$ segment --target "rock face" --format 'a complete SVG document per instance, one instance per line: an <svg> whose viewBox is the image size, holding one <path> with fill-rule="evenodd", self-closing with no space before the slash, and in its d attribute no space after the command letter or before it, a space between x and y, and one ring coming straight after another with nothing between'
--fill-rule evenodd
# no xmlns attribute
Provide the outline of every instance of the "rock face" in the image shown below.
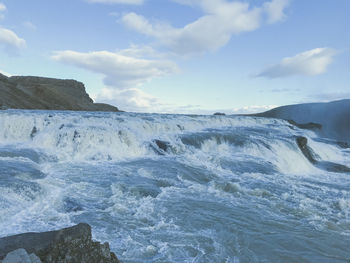
<svg viewBox="0 0 350 263"><path fill-rule="evenodd" d="M116 107L106 104L94 103L85 90L84 84L74 80L65 80L49 78L35 77L19 77L21 76L7 77L1 74L0 75L0 109L5 109L9 108L16 109L31 109L54 110L66 110L89 111L120 111Z"/></svg>
<svg viewBox="0 0 350 263"><path fill-rule="evenodd" d="M88 224L81 223L75 226L55 231L39 233L28 233L5 237L0 239L0 260L4 259L3 263L5 263L6 257L10 256L14 258L22 257L25 258L29 253L30 262L38 262L35 257L36 256L44 263L115 263L119 262L114 253L110 252L109 244L107 243L102 244L92 241L91 228Z"/></svg>
<svg viewBox="0 0 350 263"><path fill-rule="evenodd" d="M350 143L350 99L349 99L325 103L313 103L293 105L279 107L263 113L256 114L253 116L277 118L294 121L300 125L307 124L308 128L312 128L322 136L336 140Z"/></svg>

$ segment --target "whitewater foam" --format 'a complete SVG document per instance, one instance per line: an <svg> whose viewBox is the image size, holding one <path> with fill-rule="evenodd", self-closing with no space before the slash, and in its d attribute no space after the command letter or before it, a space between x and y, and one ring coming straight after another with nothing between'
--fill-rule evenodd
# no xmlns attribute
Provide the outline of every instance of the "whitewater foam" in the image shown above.
<svg viewBox="0 0 350 263"><path fill-rule="evenodd" d="M350 230L350 183L348 172L330 172L310 162L303 154L296 141L297 136L307 137L307 146L314 152L318 162L331 162L347 165L350 161L350 151L318 139L315 133L293 127L287 122L279 120L237 116L194 116L120 113L95 113L20 111L2 111L0 115L0 232L1 236L29 231L44 231L56 229L80 222L87 222L92 225L94 238L98 240L107 240L120 259L129 262L255 262L311 261L316 258L328 263L336 257L342 263L350 258L347 248Z"/></svg>

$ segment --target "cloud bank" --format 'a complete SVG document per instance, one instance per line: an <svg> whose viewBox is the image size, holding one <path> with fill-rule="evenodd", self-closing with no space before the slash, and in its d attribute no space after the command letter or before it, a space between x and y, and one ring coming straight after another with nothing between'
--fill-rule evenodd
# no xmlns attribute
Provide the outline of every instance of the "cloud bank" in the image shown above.
<svg viewBox="0 0 350 263"><path fill-rule="evenodd" d="M193 22L186 25L182 28L176 28L167 23L155 22L151 22L146 18L133 12L125 14L121 19L122 23L129 28L145 35L150 36L156 39L163 45L176 54L183 55L189 55L207 52L216 50L226 45L233 35L256 30L264 23L275 23L284 19L285 15L284 10L289 5L289 0L274 0L265 3L260 7L252 7L246 2L230 2L226 0L172 0L176 3L198 7L203 11L204 15Z"/></svg>
<svg viewBox="0 0 350 263"><path fill-rule="evenodd" d="M281 62L277 64L267 68L257 75L261 77L272 78L279 78L288 77L296 75L312 76L322 74L326 72L328 67L332 62L333 58L336 54L336 50L329 48L318 48L307 51L298 54L293 57L288 57L284 58Z"/></svg>
<svg viewBox="0 0 350 263"><path fill-rule="evenodd" d="M127 4L136 5L140 5L144 3L144 0L86 0L91 3L95 3L112 4Z"/></svg>
<svg viewBox="0 0 350 263"><path fill-rule="evenodd" d="M92 97L94 101L106 103L118 106L118 108L125 111L142 112L151 112L149 111L157 112L161 112L162 105L159 100L159 99L153 96L148 94L141 90L137 88L132 88L123 90L119 90L107 87L102 89L99 93L93 95Z"/></svg>
<svg viewBox="0 0 350 263"><path fill-rule="evenodd" d="M52 58L57 61L89 70L93 72L102 74L105 76L104 81L105 85L119 89L125 89L133 87L138 87L154 78L177 72L178 69L176 64L170 61L164 60L155 60L138 58L122 55L123 52L116 53L105 51L100 51L84 53L67 50L65 51L57 51Z"/></svg>
<svg viewBox="0 0 350 263"><path fill-rule="evenodd" d="M133 111L147 111L154 109L160 105L159 101L154 97L145 93L138 88L147 82L155 78L178 72L178 66L173 62L159 58L149 59L139 58L142 56L151 56L154 52L149 48L141 48L133 47L117 52L100 51L85 53L67 50L65 51L58 51L51 57L55 60L66 64L71 65L104 75L104 84L107 86L98 93L93 95L94 101L109 103L115 105L124 110Z"/></svg>

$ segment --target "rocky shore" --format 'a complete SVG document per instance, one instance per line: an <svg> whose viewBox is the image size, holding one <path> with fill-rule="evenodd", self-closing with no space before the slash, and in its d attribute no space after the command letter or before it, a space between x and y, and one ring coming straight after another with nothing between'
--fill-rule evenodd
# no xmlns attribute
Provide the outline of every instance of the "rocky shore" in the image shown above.
<svg viewBox="0 0 350 263"><path fill-rule="evenodd" d="M0 74L0 109L28 109L51 110L64 110L87 111L104 111L119 112L118 108L107 104L95 103L93 101L86 92L84 84L75 80L68 80L49 78L26 76L27 77L19 76L7 77L7 76Z"/></svg>
<svg viewBox="0 0 350 263"><path fill-rule="evenodd" d="M0 263L117 263L119 262L115 254L111 252L108 243L101 244L92 240L91 227L87 224L81 223L71 227L49 232L35 233L27 233L1 238L0 239Z"/></svg>

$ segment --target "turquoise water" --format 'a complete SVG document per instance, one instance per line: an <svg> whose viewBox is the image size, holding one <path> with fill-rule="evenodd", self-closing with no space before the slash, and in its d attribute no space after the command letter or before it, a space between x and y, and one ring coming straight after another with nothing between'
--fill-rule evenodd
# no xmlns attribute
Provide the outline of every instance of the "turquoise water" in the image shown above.
<svg viewBox="0 0 350 263"><path fill-rule="evenodd" d="M301 130L281 120L233 116L199 116L115 113L93 113L26 111L2 111L0 118L0 236L30 231L46 231L85 222L92 226L94 239L109 242L112 249L123 262L350 262L350 174L345 172L330 172L315 166L307 160L299 149L295 140L298 135L308 138L308 144L317 160L345 165L350 165L350 150L342 148L336 144L319 138L311 131Z"/></svg>

